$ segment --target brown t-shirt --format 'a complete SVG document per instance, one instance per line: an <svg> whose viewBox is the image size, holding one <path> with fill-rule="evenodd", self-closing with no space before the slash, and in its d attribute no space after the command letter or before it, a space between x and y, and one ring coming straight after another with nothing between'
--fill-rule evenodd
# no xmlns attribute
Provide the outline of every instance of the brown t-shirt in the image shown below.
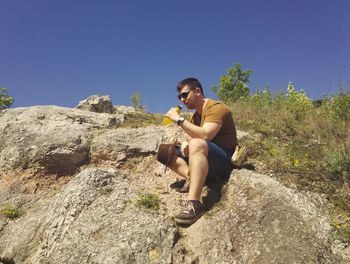
<svg viewBox="0 0 350 264"><path fill-rule="evenodd" d="M232 113L226 105L221 102L210 99L207 99L207 103L205 105L201 116L196 111L193 115L190 122L198 126L203 126L203 124L207 122L223 124L215 137L211 141L221 147L225 149L234 149L238 145L236 128L232 117Z"/></svg>

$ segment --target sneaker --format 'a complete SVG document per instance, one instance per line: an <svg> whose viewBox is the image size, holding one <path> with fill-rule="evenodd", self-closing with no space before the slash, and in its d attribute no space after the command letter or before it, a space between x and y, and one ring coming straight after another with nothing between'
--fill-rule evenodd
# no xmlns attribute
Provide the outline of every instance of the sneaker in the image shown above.
<svg viewBox="0 0 350 264"><path fill-rule="evenodd" d="M189 188L190 184L189 181L185 181L184 186L183 184L182 188L176 189L177 192L182 193L187 193L189 192Z"/></svg>
<svg viewBox="0 0 350 264"><path fill-rule="evenodd" d="M185 186L186 180L184 179L175 179L177 180L168 186L172 189L178 189L183 188L184 184Z"/></svg>
<svg viewBox="0 0 350 264"><path fill-rule="evenodd" d="M185 205L182 209L182 210L179 214L175 216L175 222L179 224L185 224L189 225L192 224L200 218L204 212L202 204L199 201L195 200L187 201Z"/></svg>

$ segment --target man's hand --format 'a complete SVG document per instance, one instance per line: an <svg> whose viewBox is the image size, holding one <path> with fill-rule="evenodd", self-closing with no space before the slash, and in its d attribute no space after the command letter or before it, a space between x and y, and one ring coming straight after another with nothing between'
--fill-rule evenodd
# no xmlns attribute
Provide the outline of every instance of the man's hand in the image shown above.
<svg viewBox="0 0 350 264"><path fill-rule="evenodd" d="M188 157L189 151L189 142L187 141L183 141L181 144L181 152L184 157Z"/></svg>
<svg viewBox="0 0 350 264"><path fill-rule="evenodd" d="M173 108L172 108L164 115L166 116L173 120L174 122L178 122L176 121L178 120L180 116L178 112L178 109L177 111L175 107Z"/></svg>

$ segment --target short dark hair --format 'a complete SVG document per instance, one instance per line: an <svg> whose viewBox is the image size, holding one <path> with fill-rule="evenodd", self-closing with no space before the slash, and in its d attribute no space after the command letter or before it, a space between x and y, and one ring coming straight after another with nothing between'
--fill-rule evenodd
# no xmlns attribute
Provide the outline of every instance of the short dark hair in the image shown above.
<svg viewBox="0 0 350 264"><path fill-rule="evenodd" d="M190 90L194 91L197 87L200 88L201 93L202 93L204 97L204 94L203 89L201 83L195 78L189 77L191 78L187 78L178 83L177 87L177 91L179 92L187 85L189 86Z"/></svg>

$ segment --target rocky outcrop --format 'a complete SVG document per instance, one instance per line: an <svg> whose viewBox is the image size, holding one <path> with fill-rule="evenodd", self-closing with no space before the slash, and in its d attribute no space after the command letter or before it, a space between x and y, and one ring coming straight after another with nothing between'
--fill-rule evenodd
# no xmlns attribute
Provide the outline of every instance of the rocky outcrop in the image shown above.
<svg viewBox="0 0 350 264"><path fill-rule="evenodd" d="M127 106L119 105L118 106L114 106L114 108L116 112L117 113L121 114L126 115L136 114L140 112L140 111L131 106Z"/></svg>
<svg viewBox="0 0 350 264"><path fill-rule="evenodd" d="M348 259L332 249L330 220L327 202L321 195L299 191L286 187L271 177L246 170L234 170L229 181L220 193L217 188L204 190L203 200L208 210L205 215L190 227L176 226L172 219L182 200L186 199L186 195L180 194L168 188L174 174L168 171L164 174L162 165L155 160L154 154L160 143L182 137L178 127L149 127L134 129L119 127L123 120L123 115L100 114L74 109L50 106L12 109L0 112L0 133L5 136L0 138L0 209L8 203L20 208L20 217L12 220L0 215L0 263L197 263L347 263ZM45 168L49 173L62 172L67 165L75 168L69 172L69 177L54 177L56 183L39 187L35 185L49 176L43 175L27 178L25 183L22 176L37 166ZM160 198L159 210L150 210L139 205L140 194L153 193ZM6 183L6 173L11 173L12 183ZM27 187L31 182L35 186L30 193ZM246 135L239 131L239 137Z"/></svg>
<svg viewBox="0 0 350 264"><path fill-rule="evenodd" d="M34 204L17 220L7 223L0 233L0 258L12 260L16 263L79 263L256 263L347 263L338 256L332 253L329 241L330 229L325 200L314 194L304 194L285 187L270 177L244 170L234 171L221 202L190 227L185 229L175 226L171 218L171 212L164 213L145 209L137 206L138 195L146 186L139 185L132 175L109 169L88 168L79 173L53 197ZM168 199L177 194L166 194Z"/></svg>
<svg viewBox="0 0 350 264"><path fill-rule="evenodd" d="M123 115L98 114L85 111L54 106L36 106L38 107L16 108L17 109L4 110L0 112L0 172L17 169L22 170L32 167L42 168L48 172L63 174L71 174L80 166L88 161L89 157L89 141L91 137L91 132L98 129L109 128L113 128L119 125L123 122Z"/></svg>
<svg viewBox="0 0 350 264"><path fill-rule="evenodd" d="M138 128L123 128L116 130L106 130L95 136L91 142L91 157L93 161L102 161L106 160L113 161L120 161L124 160L128 157L146 156L150 154L155 154L158 148L159 144L166 142L172 142L176 139L180 141L184 139L183 134L179 132L178 128L174 127L170 129L164 127L148 126L150 127Z"/></svg>
<svg viewBox="0 0 350 264"><path fill-rule="evenodd" d="M330 222L326 200L318 195L311 193L302 193L292 189L284 187L282 184L268 176L245 170L236 170L233 174L220 204L207 216L202 217L197 224L190 227L187 232L198 235L188 236L188 244L198 258L200 263L215 263L219 256L222 263L340 263L341 259L333 255L328 245L331 232Z"/></svg>
<svg viewBox="0 0 350 264"><path fill-rule="evenodd" d="M117 130L106 130L94 137L91 143L91 156L93 160L114 160L116 161L125 159L127 156L132 157L138 155L156 154L155 153L166 132L164 128L149 126L151 127L142 128L138 129L134 128L129 129L125 128Z"/></svg>
<svg viewBox="0 0 350 264"><path fill-rule="evenodd" d="M75 107L78 109L94 112L99 113L105 113L114 114L115 110L111 100L110 96L103 96L93 95L79 102L79 104Z"/></svg>
<svg viewBox="0 0 350 264"><path fill-rule="evenodd" d="M139 209L133 201L137 200L138 189L133 187L127 176L114 171L91 168L82 171L72 180L56 195L38 207L28 210L25 215L1 232L0 256L12 259L17 263L150 263L150 257L155 258L157 263L164 259L167 264L171 258L171 249L176 241L177 231L173 222L168 218L158 215L151 211Z"/></svg>

